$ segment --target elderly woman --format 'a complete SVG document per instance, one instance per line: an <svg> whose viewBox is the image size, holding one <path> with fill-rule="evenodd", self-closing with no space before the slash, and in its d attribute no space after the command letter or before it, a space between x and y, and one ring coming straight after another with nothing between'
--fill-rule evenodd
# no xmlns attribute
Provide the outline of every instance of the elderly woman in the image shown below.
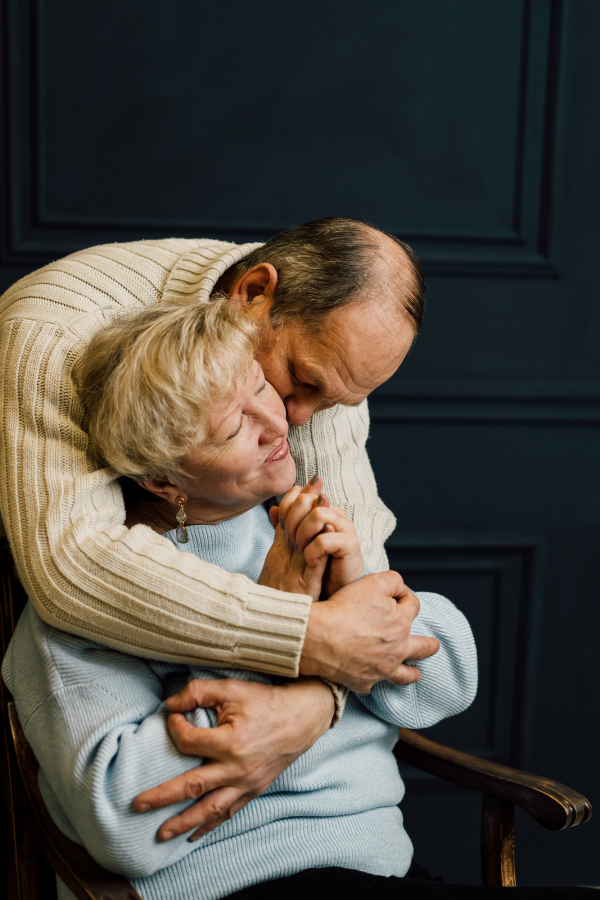
<svg viewBox="0 0 600 900"><path fill-rule="evenodd" d="M397 805L405 792L392 753L399 725L422 728L467 708L476 691L476 653L469 625L452 603L437 594L414 595L404 586L398 600L421 604L417 630L440 640L440 652L418 664L422 677L412 685L377 684L369 696L350 695L341 720L278 777L268 790L211 833L160 840L157 834L163 815L160 810L141 814L133 809L133 798L165 778L175 778L198 766L198 758L178 752L167 729L168 709L186 712L190 726L209 728L217 723L212 711L195 707L194 679L234 678L281 685L285 679L267 674L156 662L118 652L46 626L29 603L18 625L2 670L6 682L14 695L23 728L40 763L40 786L56 825L106 867L126 875L146 900L216 900L239 891L259 897L270 881L315 871L310 888L318 897L327 894L330 866L350 870L355 885L370 876L370 890L397 892L396 878L408 873L413 851ZM217 300L208 305L156 306L132 318L118 320L97 335L84 356L80 377L96 451L119 475L129 477L126 525L146 525L155 532L154 542L172 542L174 580L182 566L177 551L194 554L231 572L231 580L245 576L280 589L324 597L361 577L368 579L353 526L341 510L330 506L318 486L294 487L295 467L288 450L285 408L253 358L256 336L252 321L228 302ZM139 529L130 529L131 553L137 553ZM223 622L241 613L233 607L223 611ZM280 504L267 509L266 502L287 492ZM182 802L173 811L180 815L189 804ZM207 631L223 625L207 621ZM60 898L70 896L61 885Z"/></svg>

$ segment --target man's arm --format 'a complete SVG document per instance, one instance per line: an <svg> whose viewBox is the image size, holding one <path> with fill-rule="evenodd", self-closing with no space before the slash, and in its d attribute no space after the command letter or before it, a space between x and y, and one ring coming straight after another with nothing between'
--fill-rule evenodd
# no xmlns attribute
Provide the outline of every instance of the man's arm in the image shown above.
<svg viewBox="0 0 600 900"><path fill-rule="evenodd" d="M429 658L438 651L439 642L435 636L411 634L411 627L419 609L419 600L404 584L399 573L389 571L370 575L340 589L329 601L313 604L302 662L308 674L326 668L331 678L339 682L340 676L349 677L340 667L341 659L353 658L354 683L358 692L366 693L382 678L389 678L394 684L413 687L422 675L418 668L403 661ZM211 829L237 810L238 796L251 798L247 787L240 793L237 773L234 781L224 775L219 791L190 807L181 815L172 816L161 828L162 838L167 839L195 827L198 835ZM244 732L243 747L248 735L253 744L257 739L247 727L247 712L260 708L260 697L253 697L249 705L237 705L235 694L227 688L216 693L202 681L191 682L178 696L167 700L167 707L177 714L193 709L199 703L211 705L228 718L231 734ZM189 772L145 792L136 798L136 808L155 810L200 795L214 786L209 768L219 776L224 767L220 761ZM216 758L220 754L225 765L235 761L237 739L227 740L224 746L215 745L216 733L192 727L181 715L171 717L169 727L173 740L183 752ZM289 684L297 710L294 714L306 718L308 709L314 718L314 711L323 700L316 697L311 684L306 692L300 681ZM260 714L254 718L258 726L258 752L261 756L260 737L264 731L264 719ZM389 684L376 684L374 690L387 689L401 693L403 689ZM256 797L266 786L258 772ZM374 623L385 618L388 625L381 630ZM299 734L293 746L295 751L304 737ZM275 703L268 701L267 709L275 709ZM412 694L407 693L408 702L412 703ZM289 704L290 694L283 698ZM380 718L389 718L378 711Z"/></svg>
<svg viewBox="0 0 600 900"><path fill-rule="evenodd" d="M369 417L367 400L357 407L338 406L315 414L307 424L301 427L291 426L288 441L297 466L296 484L306 484L313 475L318 474L323 477L325 492L334 506L342 507L353 522L360 541L365 563L371 571L383 571L389 568L384 543L395 527L396 519L379 497L373 472L366 450L369 427Z"/></svg>
<svg viewBox="0 0 600 900"><path fill-rule="evenodd" d="M111 471L98 469L89 457L84 413L76 389L77 358L91 336L120 310L154 304L162 295L176 261L191 250L205 256L213 242L168 240L96 247L63 259L15 284L0 301L0 416L0 508L19 574L39 614L50 624L136 655L186 662L221 664L296 676L306 635L311 636L310 673L325 676L331 669L328 657L319 658L319 645L328 653L335 635L330 628L326 642L319 642L317 616L312 615L310 598L255 585L242 576L228 574L187 554L185 558L144 525L126 530L121 493ZM340 408L317 414L309 425L291 431L300 473L317 468L324 474L332 501L346 509L355 522L370 569L385 567L383 540L394 521L379 499L364 447L369 423L365 404L359 409ZM339 681L356 689L356 669L364 670L364 652L356 659L337 646ZM384 641L390 623L385 589L370 611L374 629ZM403 660L388 640L389 658L385 665L374 659L369 677L384 678Z"/></svg>
<svg viewBox="0 0 600 900"><path fill-rule="evenodd" d="M328 728L333 712L333 695L319 678L300 678L275 686L237 679L216 681L192 680L175 696L168 699L165 706L172 712L168 725L172 740L182 752L209 759L205 764L143 792L135 798L135 808L140 812L165 808L181 800L201 798L179 815L174 809L158 831L159 838L166 841L196 828L189 840L194 840L231 818L251 800L263 793L290 764L310 748ZM194 727L183 714L200 706L216 710L218 725L213 729Z"/></svg>
<svg viewBox="0 0 600 900"><path fill-rule="evenodd" d="M0 328L0 465L0 509L19 575L39 615L49 624L135 655L184 662L221 664L296 677L312 598L257 586L244 576L228 573L189 554L179 554L167 541L142 524L127 530L121 491L111 470L97 468L89 456L83 409L76 392L73 371L82 344L98 325L88 313L69 329L53 322L8 319Z"/></svg>

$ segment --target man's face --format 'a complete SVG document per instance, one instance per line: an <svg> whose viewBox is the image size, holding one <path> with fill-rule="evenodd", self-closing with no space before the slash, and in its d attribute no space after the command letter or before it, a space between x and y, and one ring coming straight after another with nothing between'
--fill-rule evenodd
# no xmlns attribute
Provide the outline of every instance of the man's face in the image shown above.
<svg viewBox="0 0 600 900"><path fill-rule="evenodd" d="M268 327L263 328L263 338L256 356L268 380L278 392L286 406L288 421L295 425L305 425L314 412L330 408L336 404L357 405L373 390L391 377L407 355L415 336L415 330L407 315L390 311L375 300L353 303L328 313L318 334L313 335L297 324L286 325L274 331Z"/></svg>

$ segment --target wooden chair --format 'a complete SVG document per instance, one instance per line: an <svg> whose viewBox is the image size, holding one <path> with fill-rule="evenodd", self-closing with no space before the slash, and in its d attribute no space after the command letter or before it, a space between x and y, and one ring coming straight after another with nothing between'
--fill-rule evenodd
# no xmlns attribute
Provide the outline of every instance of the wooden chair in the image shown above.
<svg viewBox="0 0 600 900"><path fill-rule="evenodd" d="M107 871L97 864L85 849L66 838L55 825L44 804L37 781L38 764L21 728L15 707L3 683L1 689L4 732L2 774L4 801L5 845L8 849L6 870L8 897L12 900L55 900L54 871L61 878L79 900L141 900L140 896L125 878ZM591 804L582 795L554 781L481 759L436 743L416 732L401 728L394 752L396 757L438 777L482 793L481 844L482 884L515 886L513 816L515 803L545 828L559 830L573 827L591 818ZM6 539L0 537L1 620L0 649L3 656L26 598L15 572Z"/></svg>

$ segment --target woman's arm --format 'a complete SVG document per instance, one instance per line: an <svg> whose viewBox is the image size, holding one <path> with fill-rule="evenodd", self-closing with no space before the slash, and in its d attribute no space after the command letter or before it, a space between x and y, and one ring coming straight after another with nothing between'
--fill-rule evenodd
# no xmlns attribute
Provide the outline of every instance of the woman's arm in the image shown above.
<svg viewBox="0 0 600 900"><path fill-rule="evenodd" d="M359 696L360 701L377 716L399 726L418 729L432 726L444 718L460 713L472 704L477 688L477 657L475 644L469 624L464 616L450 601L438 594L419 592L420 612L414 620L412 631L437 639L440 643L440 649L436 654L415 662L414 666L420 673L419 681L397 687L385 681L377 683L368 696Z"/></svg>
<svg viewBox="0 0 600 900"><path fill-rule="evenodd" d="M108 869L141 878L180 859L193 848L184 834L201 823L207 833L265 790L278 775L328 729L333 710L332 694L317 678L311 686L305 679L272 686L266 676L243 672L244 680L219 680L218 670L196 670L206 680L187 683L189 667L146 662L49 628L28 604L19 622L2 667L3 676L15 698L22 727L45 776L70 824L93 857ZM151 790L161 778L167 780L166 790L188 773L190 790L184 792L169 813L179 817L172 827L162 825L164 802L142 815L134 810L133 799L140 792L161 796L161 790ZM188 711L189 720L175 715L174 732L180 739L177 746L169 735L163 691L183 689L169 708ZM195 733L194 749L185 748L186 727ZM208 713L201 706L217 709L218 726L213 728ZM218 783L226 782L227 787L213 791L216 768ZM297 723L292 740L288 724L291 719ZM189 807L189 800L207 793L205 798ZM203 766L203 752L210 753L211 761ZM269 731L267 750L263 732ZM252 787L245 782L251 772Z"/></svg>
<svg viewBox="0 0 600 900"><path fill-rule="evenodd" d="M113 871L141 878L181 858L191 848L184 839L165 845L158 841L155 835L164 817L160 813L141 816L133 811L134 794L153 785L158 771L170 778L198 766L198 758L182 754L172 743L166 725L167 715L162 699L164 677L154 671L149 663L47 627L28 603L19 622L2 667L3 676L15 699L21 725L50 787L81 842L100 864ZM200 709L193 715L198 725L210 726L207 713ZM180 683L188 678L187 667L181 667ZM177 809L182 811L188 803L184 800Z"/></svg>

